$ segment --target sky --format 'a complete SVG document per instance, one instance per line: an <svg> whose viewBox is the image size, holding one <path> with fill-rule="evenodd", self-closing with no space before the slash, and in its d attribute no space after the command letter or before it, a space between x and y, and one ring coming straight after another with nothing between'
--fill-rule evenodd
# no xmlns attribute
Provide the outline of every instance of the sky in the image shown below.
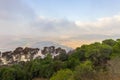
<svg viewBox="0 0 120 80"><path fill-rule="evenodd" d="M99 41L110 38L115 39L120 38L120 0L0 0L0 43L1 43L0 47L1 51L3 49L20 46L29 46L36 42L41 41L54 41L61 44L74 48L83 44L87 44L95 41Z"/></svg>

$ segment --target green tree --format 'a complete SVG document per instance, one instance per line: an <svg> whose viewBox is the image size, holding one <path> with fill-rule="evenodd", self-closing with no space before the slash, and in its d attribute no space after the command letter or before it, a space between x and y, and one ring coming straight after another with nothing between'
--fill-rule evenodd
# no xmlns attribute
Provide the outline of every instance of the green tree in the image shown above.
<svg viewBox="0 0 120 80"><path fill-rule="evenodd" d="M55 60L53 64L54 71L57 72L58 70L66 68L65 62L63 62L59 60Z"/></svg>
<svg viewBox="0 0 120 80"><path fill-rule="evenodd" d="M120 40L117 40L116 44L113 46L113 54L112 55L113 57L120 56Z"/></svg>
<svg viewBox="0 0 120 80"><path fill-rule="evenodd" d="M65 53L61 53L57 56L55 56L54 60L59 60L64 61L68 60L68 55Z"/></svg>
<svg viewBox="0 0 120 80"><path fill-rule="evenodd" d="M13 68L15 73L15 79L18 80L28 80L29 78L27 75L27 71L26 73L23 69L23 66L19 65L14 65L10 67Z"/></svg>
<svg viewBox="0 0 120 80"><path fill-rule="evenodd" d="M15 69L11 68L2 68L0 71L0 76L1 80L15 80L16 79L15 74L16 76Z"/></svg>
<svg viewBox="0 0 120 80"><path fill-rule="evenodd" d="M114 46L116 43L117 42L112 39L107 39L101 42L104 44L106 44L110 46Z"/></svg>
<svg viewBox="0 0 120 80"><path fill-rule="evenodd" d="M67 62L66 60L67 65L67 69L68 68L73 70L76 66L80 64L80 63L79 59L72 57L71 56L68 60Z"/></svg>
<svg viewBox="0 0 120 80"><path fill-rule="evenodd" d="M74 73L70 70L68 69L64 69L59 71L51 77L50 80L70 80L70 78L73 74Z"/></svg>
<svg viewBox="0 0 120 80"><path fill-rule="evenodd" d="M73 75L73 79L71 80L93 80L93 76L94 72L93 66L91 61L85 61L85 62L80 64L80 65L76 67Z"/></svg>

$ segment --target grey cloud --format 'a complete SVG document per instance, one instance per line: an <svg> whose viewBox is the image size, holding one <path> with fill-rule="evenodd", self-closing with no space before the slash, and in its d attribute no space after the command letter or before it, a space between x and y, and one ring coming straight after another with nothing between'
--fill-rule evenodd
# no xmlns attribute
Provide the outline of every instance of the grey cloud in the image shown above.
<svg viewBox="0 0 120 80"><path fill-rule="evenodd" d="M10 20L18 18L19 20L21 17L25 19L26 17L30 19L31 17L35 16L35 14L33 10L26 4L21 1L23 0L0 0L0 17L2 20L5 19L12 19Z"/></svg>
<svg viewBox="0 0 120 80"><path fill-rule="evenodd" d="M33 10L29 5L25 4L26 3L22 1L24 0L0 0L0 35L15 35L28 34L30 33L30 29L29 31L30 27L29 28L28 24L31 23L31 21L35 19L37 15L36 15L34 10L33 12Z"/></svg>
<svg viewBox="0 0 120 80"><path fill-rule="evenodd" d="M50 36L56 36L54 37L58 36L56 37L61 36L66 36L67 37L79 34L82 34L86 32L84 28L81 27L80 29L75 23L75 22L70 21L66 19L45 19L47 18L41 19L42 18L38 19L31 24L31 27L34 27L35 30L39 32L43 33Z"/></svg>
<svg viewBox="0 0 120 80"><path fill-rule="evenodd" d="M50 36L58 37L62 36L68 38L76 38L74 37L81 39L79 38L88 40L95 39L93 40L98 39L102 40L100 39L110 38L114 38L118 37L119 34L120 36L120 31L119 33L120 27L119 28L120 24L120 19L119 15L117 16L115 16L107 18L102 18L101 20L97 20L93 22L88 22L82 23L82 26L80 22L80 24L76 24L75 22L63 19L54 19L40 18L35 21L34 20L32 24L30 25L33 27L34 27L36 32L39 33L44 33L40 36L47 36L45 35Z"/></svg>
<svg viewBox="0 0 120 80"><path fill-rule="evenodd" d="M91 35L92 34L96 34L107 35L111 35L112 36L113 35L120 34L119 29L120 31L120 15L115 15L111 17L107 17L99 19L93 22L85 22L81 23L83 22L77 23L77 24L80 28L81 26L88 29Z"/></svg>
<svg viewBox="0 0 120 80"><path fill-rule="evenodd" d="M98 34L86 34L82 35L79 35L69 38L71 40L98 40L111 39L116 39L120 38L120 35L118 34L112 35Z"/></svg>
<svg viewBox="0 0 120 80"><path fill-rule="evenodd" d="M23 35L23 36L28 35L32 37L31 39L30 37L27 42L33 42L29 40L33 40L34 36L39 37L38 39L34 39L34 41L46 38L46 39L50 40L52 37L55 41L55 39L65 40L68 41L69 39L76 40L99 40L107 38L119 38L120 36L120 17L119 15L107 18L104 18L100 20L97 20L93 22L85 22L77 23L73 21L70 21L66 19L43 18L39 18L39 16L35 14L35 12L29 5L25 4L23 0L0 0L0 35ZM21 45L16 43L22 43L13 39L17 37L10 37L12 38L7 39L9 38L0 39L1 44L0 47L6 47L8 44L11 45L15 42L15 46L19 45ZM20 37L20 38L24 40L23 38L24 37ZM23 40L23 45L24 43L24 41ZM8 40L10 41L7 41Z"/></svg>

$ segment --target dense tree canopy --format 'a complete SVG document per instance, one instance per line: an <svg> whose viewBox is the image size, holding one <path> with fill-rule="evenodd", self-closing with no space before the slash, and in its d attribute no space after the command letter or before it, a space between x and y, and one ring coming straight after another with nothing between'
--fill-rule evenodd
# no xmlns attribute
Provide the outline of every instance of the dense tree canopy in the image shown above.
<svg viewBox="0 0 120 80"><path fill-rule="evenodd" d="M101 71L104 73L110 72L109 71L108 67L110 66L108 62L116 57L118 57L119 59L120 53L120 39L115 40L109 39L102 41L101 43L97 42L87 45L82 45L82 46L77 48L73 51L71 51L71 53L66 54L65 51L61 52L60 54L53 58L52 58L51 54L48 53L45 58L37 58L33 60L25 62L20 62L16 64L8 66L1 66L0 69L0 80L31 80L35 78L41 78L53 80L96 80L95 77L96 75L97 77L97 73L101 73Z"/></svg>

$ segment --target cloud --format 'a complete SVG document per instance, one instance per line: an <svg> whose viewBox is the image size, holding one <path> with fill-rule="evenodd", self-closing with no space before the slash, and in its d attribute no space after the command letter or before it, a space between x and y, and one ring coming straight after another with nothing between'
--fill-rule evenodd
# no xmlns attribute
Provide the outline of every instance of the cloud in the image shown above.
<svg viewBox="0 0 120 80"><path fill-rule="evenodd" d="M48 36L55 37L68 38L75 35L82 34L86 33L86 30L82 27L78 27L75 23L75 22L67 20L68 19L56 19L54 18L50 19L43 17L42 18L40 17L34 21L30 24L31 28L33 28L33 31L34 29L36 33L43 33L42 36ZM37 34L40 35L42 34Z"/></svg>
<svg viewBox="0 0 120 80"><path fill-rule="evenodd" d="M25 18L23 19L28 18L29 18L29 19L35 16L36 15L33 10L33 9L29 7L31 6L29 6L23 2L21 1L23 0L0 0L0 19L4 20L5 19L10 19L11 20L12 19L17 20L15 19Z"/></svg>
<svg viewBox="0 0 120 80"><path fill-rule="evenodd" d="M120 34L119 29L120 31L120 15L115 15L111 17L105 17L95 20L97 21L89 22L84 22L76 21L76 25L80 26L78 27L83 27L87 29L90 33L90 34L94 34L109 35L113 35Z"/></svg>
<svg viewBox="0 0 120 80"><path fill-rule="evenodd" d="M30 27L28 26L27 26L36 16L36 15L32 8L23 2L21 1L23 0L0 0L0 34L3 35L14 35L25 34L29 33L29 31Z"/></svg>
<svg viewBox="0 0 120 80"><path fill-rule="evenodd" d="M56 37L67 39L73 39L77 40L75 39L86 40L101 40L107 38L116 38L120 37L119 34L120 34L119 29L120 31L120 15L115 15L111 17L106 17L100 18L94 21L87 22L75 21L70 21L66 19L49 19L42 16L43 17L39 17L35 22L34 20L32 24L30 24L34 29L36 33L42 33L37 35L39 35L49 37L47 36Z"/></svg>
<svg viewBox="0 0 120 80"><path fill-rule="evenodd" d="M4 47L4 48L9 45L15 44L14 45L14 46L18 46L22 44L25 45L26 43L30 43L34 41L45 40L55 40L66 45L71 45L71 46L79 44L79 45L86 42L86 43L91 42L94 40L102 40L108 38L119 38L120 36L120 15L115 15L111 17L106 17L100 18L94 21L85 22L79 21L71 21L67 19L49 18L45 17L47 16L37 15L36 12L30 7L32 6L27 5L24 0L0 0L0 44L1 42L0 48ZM10 35L8 36L3 36L5 35ZM20 42L23 41L23 43ZM8 47L10 48L12 46Z"/></svg>
<svg viewBox="0 0 120 80"><path fill-rule="evenodd" d="M72 21L65 19L51 18L47 18L43 16L40 16L36 15L34 10L22 0L0 0L0 32L1 34L22 35L27 35L43 37L54 37L65 38L78 37L83 38L84 36L88 37L85 39L89 39L89 36L86 35L90 35L92 38L92 34L94 38L101 38L101 36L105 37L107 37L103 35L113 35L120 34L119 32L120 28L120 15L116 15L111 17L106 17L100 18L95 21L87 22L76 21ZM97 37L98 35L100 37ZM95 35L96 37L94 37Z"/></svg>

